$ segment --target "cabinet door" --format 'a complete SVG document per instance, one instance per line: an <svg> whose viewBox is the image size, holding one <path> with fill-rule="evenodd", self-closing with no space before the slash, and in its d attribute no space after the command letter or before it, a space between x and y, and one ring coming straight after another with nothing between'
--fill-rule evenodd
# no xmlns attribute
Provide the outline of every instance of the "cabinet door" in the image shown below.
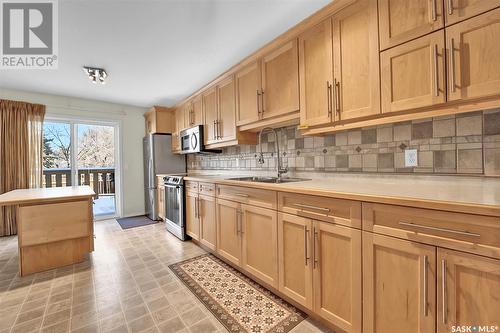
<svg viewBox="0 0 500 333"><path fill-rule="evenodd" d="M321 316L347 332L361 332L362 311L361 276L361 231L356 229L323 222L315 221L313 227L313 249L314 311Z"/></svg>
<svg viewBox="0 0 500 333"><path fill-rule="evenodd" d="M312 255L312 224L311 220L299 216L282 213L278 213L278 255L279 277L279 291L286 295L298 303L312 310L313 302Z"/></svg>
<svg viewBox="0 0 500 333"><path fill-rule="evenodd" d="M263 118L269 118L297 111L299 110L299 86L298 63L298 53L297 40L294 39L285 45L266 55L262 59L262 93L263 105L261 112Z"/></svg>
<svg viewBox="0 0 500 333"><path fill-rule="evenodd" d="M443 18L443 4L442 0L413 0L409 1L401 0L379 0L379 32L381 49L386 49L419 37L444 27Z"/></svg>
<svg viewBox="0 0 500 333"><path fill-rule="evenodd" d="M261 96L261 68L260 60L250 64L235 74L236 86L236 121L238 126L254 122L260 120Z"/></svg>
<svg viewBox="0 0 500 333"><path fill-rule="evenodd" d="M479 256L438 248L438 308L438 333L452 332L452 327L461 326L500 326L500 278L500 261Z"/></svg>
<svg viewBox="0 0 500 333"><path fill-rule="evenodd" d="M202 98L201 96L197 96L192 100L191 113L191 126L201 125L203 124L202 111Z"/></svg>
<svg viewBox="0 0 500 333"><path fill-rule="evenodd" d="M242 248L242 268L268 284L276 288L278 287L278 271L277 248L277 212L273 210L247 205L242 205L242 222L241 226Z"/></svg>
<svg viewBox="0 0 500 333"><path fill-rule="evenodd" d="M333 21L334 75L334 102L335 120L344 120L368 116L380 113L380 93L379 54L377 30L377 6L375 1L362 0L334 15Z"/></svg>
<svg viewBox="0 0 500 333"><path fill-rule="evenodd" d="M231 76L225 80L218 85L218 103L219 115L216 128L217 132L216 135L219 141L225 141L232 140L236 139L235 107L235 89L233 76Z"/></svg>
<svg viewBox="0 0 500 333"><path fill-rule="evenodd" d="M175 128L175 132L172 136L172 145L175 149L172 150L179 150L180 148L180 139L179 134L181 130L185 128L184 123L184 110L185 106L181 105L176 109L175 114L175 120L176 125Z"/></svg>
<svg viewBox="0 0 500 333"><path fill-rule="evenodd" d="M217 236L216 229L216 211L215 198L210 196L200 195L199 198L200 229L200 242L209 248L214 251L216 250L216 240Z"/></svg>
<svg viewBox="0 0 500 333"><path fill-rule="evenodd" d="M435 332L436 318L436 293L435 286L436 272L436 247L371 233L363 232L363 333L403 332L412 333L422 333Z"/></svg>
<svg viewBox="0 0 500 333"><path fill-rule="evenodd" d="M332 101L333 68L332 41L332 21L328 19L299 36L299 56L300 100L300 126L311 126L331 123Z"/></svg>
<svg viewBox="0 0 500 333"><path fill-rule="evenodd" d="M165 220L165 190L164 186L161 185L157 187L158 207L158 216L163 220Z"/></svg>
<svg viewBox="0 0 500 333"><path fill-rule="evenodd" d="M240 225L241 213L240 204L230 201L219 199L216 200L217 234L217 253L234 264L238 266L240 265L241 253Z"/></svg>
<svg viewBox="0 0 500 333"><path fill-rule="evenodd" d="M430 106L445 102L445 82L444 59L443 55L444 49L444 31L439 31L434 33L385 51L381 53L381 78L382 100L382 112L384 113L400 111Z"/></svg>
<svg viewBox="0 0 500 333"><path fill-rule="evenodd" d="M202 94L203 108L204 118L205 116L204 125L204 140L205 144L213 143L217 141L216 134L217 121L218 119L217 104L216 87L210 88Z"/></svg>
<svg viewBox="0 0 500 333"><path fill-rule="evenodd" d="M469 18L500 6L500 2L497 0L445 0L446 11L445 14L445 21L446 25L450 25Z"/></svg>
<svg viewBox="0 0 500 333"><path fill-rule="evenodd" d="M199 212L198 205L199 205L198 198L198 193L186 192L186 206L185 210L186 210L185 214L186 218L186 234L190 236L195 240L199 240L200 230Z"/></svg>
<svg viewBox="0 0 500 333"><path fill-rule="evenodd" d="M448 99L453 100L468 99L496 95L500 94L500 45L499 41L500 31L500 8L487 13L452 26L446 29L447 47L450 52L449 59L449 92Z"/></svg>

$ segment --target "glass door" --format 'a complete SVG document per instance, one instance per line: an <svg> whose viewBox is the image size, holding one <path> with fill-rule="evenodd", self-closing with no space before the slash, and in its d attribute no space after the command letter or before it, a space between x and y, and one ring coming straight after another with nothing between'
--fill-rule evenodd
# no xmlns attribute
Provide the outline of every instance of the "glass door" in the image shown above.
<svg viewBox="0 0 500 333"><path fill-rule="evenodd" d="M69 122L49 121L45 121L43 127L43 173L42 186L47 188L54 187L59 187L70 186L73 184L72 161L72 147L71 132L72 126Z"/></svg>

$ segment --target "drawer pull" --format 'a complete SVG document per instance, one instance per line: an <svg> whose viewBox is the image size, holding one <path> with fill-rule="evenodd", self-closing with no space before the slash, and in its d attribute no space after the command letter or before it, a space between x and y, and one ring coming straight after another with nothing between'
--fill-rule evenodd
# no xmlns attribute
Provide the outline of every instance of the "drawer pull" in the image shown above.
<svg viewBox="0 0 500 333"><path fill-rule="evenodd" d="M431 230L445 232L460 235L474 237L481 237L481 235L480 234L463 231L460 231L451 229L435 227L422 225L411 223L400 221L402 222L399 222L400 225L418 228L429 230Z"/></svg>
<svg viewBox="0 0 500 333"><path fill-rule="evenodd" d="M245 197L247 198L250 196L248 194L240 193L234 193L235 196Z"/></svg>
<svg viewBox="0 0 500 333"><path fill-rule="evenodd" d="M302 209L302 208L311 209L322 211L329 213L330 212L330 208L327 208L314 206L303 204L295 203L293 205Z"/></svg>

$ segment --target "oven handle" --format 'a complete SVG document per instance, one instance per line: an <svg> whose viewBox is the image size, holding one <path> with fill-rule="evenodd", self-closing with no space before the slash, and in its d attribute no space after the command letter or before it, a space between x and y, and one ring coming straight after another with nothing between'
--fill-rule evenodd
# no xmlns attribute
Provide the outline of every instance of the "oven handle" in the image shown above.
<svg viewBox="0 0 500 333"><path fill-rule="evenodd" d="M162 186L170 188L181 188L181 186L179 185L175 185L165 184Z"/></svg>

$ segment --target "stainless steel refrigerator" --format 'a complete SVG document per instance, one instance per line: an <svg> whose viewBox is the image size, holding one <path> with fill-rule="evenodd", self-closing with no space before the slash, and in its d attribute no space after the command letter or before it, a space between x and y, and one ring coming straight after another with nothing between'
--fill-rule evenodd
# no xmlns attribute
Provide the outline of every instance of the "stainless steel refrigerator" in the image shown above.
<svg viewBox="0 0 500 333"><path fill-rule="evenodd" d="M156 174L181 174L186 172L186 160L184 155L173 154L171 150L171 142L172 138L170 134L148 134L143 140L144 165L145 201L146 214L151 220L159 220L157 202Z"/></svg>

